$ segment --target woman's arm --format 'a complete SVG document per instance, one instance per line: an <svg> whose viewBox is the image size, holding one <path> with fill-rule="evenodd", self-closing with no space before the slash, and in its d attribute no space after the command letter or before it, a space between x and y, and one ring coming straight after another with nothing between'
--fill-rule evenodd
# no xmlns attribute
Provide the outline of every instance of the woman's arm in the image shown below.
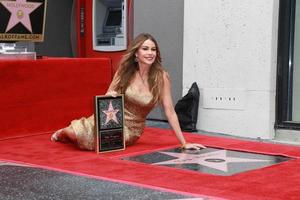
<svg viewBox="0 0 300 200"><path fill-rule="evenodd" d="M117 81L118 77L117 72L116 72L111 83L110 84L110 85L105 95L107 95L115 97L119 94L117 93L119 92L115 91L115 89L117 85L116 86L118 79Z"/></svg>
<svg viewBox="0 0 300 200"><path fill-rule="evenodd" d="M169 123L174 131L176 136L181 144L182 147L188 149L194 149L205 148L203 145L199 144L197 144L187 143L182 133L179 123L177 115L174 109L172 100L171 91L171 84L168 73L166 72L164 72L163 77L164 82L162 92L161 102L165 112L165 114L167 118Z"/></svg>

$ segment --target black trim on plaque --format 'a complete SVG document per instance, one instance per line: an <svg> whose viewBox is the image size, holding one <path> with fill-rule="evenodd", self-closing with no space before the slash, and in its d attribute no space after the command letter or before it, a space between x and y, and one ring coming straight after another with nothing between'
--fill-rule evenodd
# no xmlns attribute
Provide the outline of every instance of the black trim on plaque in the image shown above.
<svg viewBox="0 0 300 200"><path fill-rule="evenodd" d="M295 14L296 0L280 0L279 7L278 43L277 64L277 68L276 107L276 113L275 128L292 129L300 129L300 123L292 122L292 109L293 101L292 103L293 87L293 71L294 49L294 40L295 18Z"/></svg>

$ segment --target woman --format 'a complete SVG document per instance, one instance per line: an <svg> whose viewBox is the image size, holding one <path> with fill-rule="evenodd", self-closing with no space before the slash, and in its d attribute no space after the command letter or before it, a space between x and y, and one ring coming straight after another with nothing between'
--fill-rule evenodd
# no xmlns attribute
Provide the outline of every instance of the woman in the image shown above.
<svg viewBox="0 0 300 200"><path fill-rule="evenodd" d="M146 117L151 110L158 104L162 105L169 123L173 129L180 143L182 148L191 149L198 149L205 148L202 144L187 143L181 131L177 116L174 110L171 95L171 86L169 76L166 71L162 68L160 52L157 42L150 34L143 33L136 37L121 60L120 65L106 94L107 95L115 96L118 94L124 94L124 109L125 127L124 129L126 145L134 144L142 134L144 129ZM88 118L82 118L78 120L73 120L69 126L59 130L54 133L51 138L52 141L70 141L78 145L81 149L90 150L95 150L94 137L94 117L93 115Z"/></svg>

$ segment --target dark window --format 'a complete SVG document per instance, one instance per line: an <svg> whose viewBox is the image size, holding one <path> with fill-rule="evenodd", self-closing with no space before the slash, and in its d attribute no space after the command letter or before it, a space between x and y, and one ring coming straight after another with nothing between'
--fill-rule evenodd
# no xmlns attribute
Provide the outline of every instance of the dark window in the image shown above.
<svg viewBox="0 0 300 200"><path fill-rule="evenodd" d="M276 128L293 129L300 129L300 16L300 1L292 0L280 0L279 11L279 19L278 42L278 64L277 69L276 114Z"/></svg>

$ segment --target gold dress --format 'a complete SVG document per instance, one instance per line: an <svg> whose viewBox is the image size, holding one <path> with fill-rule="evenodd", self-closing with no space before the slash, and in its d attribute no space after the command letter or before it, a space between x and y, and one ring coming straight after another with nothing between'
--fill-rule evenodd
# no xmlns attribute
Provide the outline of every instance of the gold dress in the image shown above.
<svg viewBox="0 0 300 200"><path fill-rule="evenodd" d="M126 145L130 145L135 143L139 138L143 132L145 125L145 121L148 114L152 109L156 105L150 101L154 98L151 93L144 93L137 90L131 86L129 86L126 91L124 97L124 119L125 123L124 128L124 132ZM87 150L95 150L94 136L95 138L94 129L94 115L87 118L84 117L80 119L72 121L70 126L72 127L76 135L76 137L79 148Z"/></svg>

